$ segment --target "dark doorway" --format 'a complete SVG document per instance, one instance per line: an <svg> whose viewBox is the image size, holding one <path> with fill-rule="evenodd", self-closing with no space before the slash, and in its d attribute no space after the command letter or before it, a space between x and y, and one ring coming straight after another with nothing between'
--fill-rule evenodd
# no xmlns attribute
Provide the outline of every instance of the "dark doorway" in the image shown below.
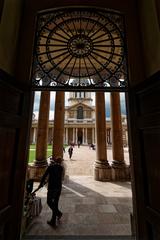
<svg viewBox="0 0 160 240"><path fill-rule="evenodd" d="M78 141L81 145L83 141L83 134L82 129L78 129Z"/></svg>

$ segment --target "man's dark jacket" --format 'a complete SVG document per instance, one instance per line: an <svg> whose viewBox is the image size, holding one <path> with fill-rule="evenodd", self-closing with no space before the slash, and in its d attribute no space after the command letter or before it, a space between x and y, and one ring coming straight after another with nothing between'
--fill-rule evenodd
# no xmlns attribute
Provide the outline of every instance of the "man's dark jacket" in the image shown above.
<svg viewBox="0 0 160 240"><path fill-rule="evenodd" d="M46 183L46 179L48 175L48 190L60 190L62 187L63 171L64 171L63 167L59 164L58 163L54 163L54 164L49 165L41 180L40 185L40 187L44 187L42 186Z"/></svg>

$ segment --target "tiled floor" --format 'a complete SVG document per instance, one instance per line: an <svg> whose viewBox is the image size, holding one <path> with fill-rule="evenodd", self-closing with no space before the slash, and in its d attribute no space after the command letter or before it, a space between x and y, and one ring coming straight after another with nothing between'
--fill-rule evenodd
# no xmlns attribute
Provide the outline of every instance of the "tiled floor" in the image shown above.
<svg viewBox="0 0 160 240"><path fill-rule="evenodd" d="M60 200L59 206L63 213L63 219L56 229L54 229L45 223L51 216L51 212L46 203L46 194L47 190L45 187L36 194L41 197L43 205L43 209L39 217L34 218L27 230L27 235L30 236L60 236L94 236L98 239L98 236L117 236L124 235L128 236L131 235L130 216L130 212L132 212L132 201L131 186L130 182L99 182L94 180L92 174L92 170L95 157L95 151L87 148L89 147L83 147L74 149L73 159L69 160L67 152L64 155L66 168L70 178L64 182L63 189Z"/></svg>

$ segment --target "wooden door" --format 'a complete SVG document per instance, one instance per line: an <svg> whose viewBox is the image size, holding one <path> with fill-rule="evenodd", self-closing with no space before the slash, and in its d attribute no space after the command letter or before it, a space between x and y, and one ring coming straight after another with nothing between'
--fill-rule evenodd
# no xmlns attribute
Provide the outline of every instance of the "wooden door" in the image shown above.
<svg viewBox="0 0 160 240"><path fill-rule="evenodd" d="M160 72L157 72L156 74L142 84L132 89L129 94L129 98L130 106L129 104L130 114L130 127L132 138L132 143L131 147L132 153L132 168L133 170L135 191L134 192L135 212L137 215L136 221L137 231L137 239L142 240L159 240L160 238L160 192L159 194L160 188L159 189L160 181Z"/></svg>
<svg viewBox="0 0 160 240"><path fill-rule="evenodd" d="M19 239L21 222L23 201L24 187L25 178L26 162L28 135L29 112L31 96L31 93L25 91L21 91L19 87L15 85L15 79L14 79L6 73L1 70L0 73L0 196L0 240L14 240Z"/></svg>

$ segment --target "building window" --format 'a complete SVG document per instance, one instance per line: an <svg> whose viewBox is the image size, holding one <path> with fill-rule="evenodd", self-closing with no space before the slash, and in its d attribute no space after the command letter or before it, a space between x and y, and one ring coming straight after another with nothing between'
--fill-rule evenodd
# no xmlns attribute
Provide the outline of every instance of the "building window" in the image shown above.
<svg viewBox="0 0 160 240"><path fill-rule="evenodd" d="M81 106L80 105L77 109L77 119L83 119L83 107Z"/></svg>

